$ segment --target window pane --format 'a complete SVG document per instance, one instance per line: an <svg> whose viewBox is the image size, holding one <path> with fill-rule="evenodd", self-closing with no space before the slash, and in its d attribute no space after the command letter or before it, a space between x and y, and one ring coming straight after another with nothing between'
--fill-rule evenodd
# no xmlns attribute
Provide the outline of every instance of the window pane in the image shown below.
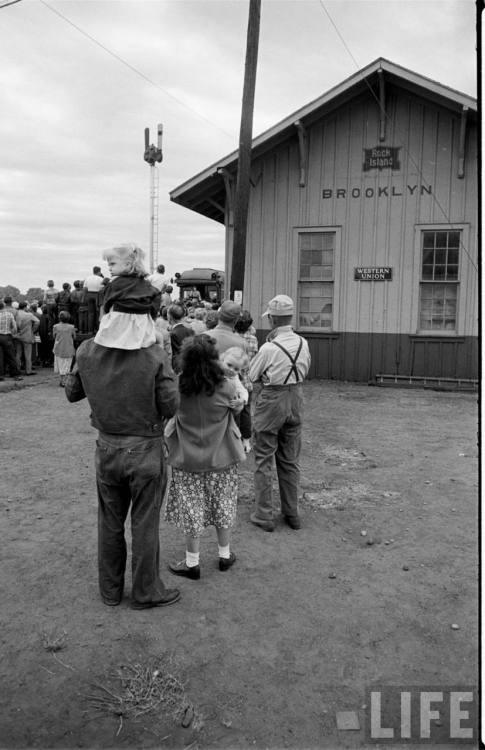
<svg viewBox="0 0 485 750"><path fill-rule="evenodd" d="M324 264L328 264L333 266L333 251L331 250L327 250L322 252L322 263Z"/></svg>
<svg viewBox="0 0 485 750"><path fill-rule="evenodd" d="M426 231L424 232L423 233L423 249L433 249L435 244L434 239L435 241L435 233Z"/></svg>
<svg viewBox="0 0 485 750"><path fill-rule="evenodd" d="M300 267L300 276L303 278L308 278L310 275L310 266L308 265L303 265L303 263Z"/></svg>
<svg viewBox="0 0 485 750"><path fill-rule="evenodd" d="M311 264L312 251L309 249L302 249L300 258L300 262L302 265Z"/></svg>
<svg viewBox="0 0 485 750"><path fill-rule="evenodd" d="M310 278L315 279L321 279L322 277L322 270L323 270L321 266L316 266L312 265L310 268Z"/></svg>
<svg viewBox="0 0 485 750"><path fill-rule="evenodd" d="M448 247L450 248L459 249L460 241L460 232L449 232L448 235Z"/></svg>
<svg viewBox="0 0 485 750"><path fill-rule="evenodd" d="M446 278L450 280L454 280L458 279L458 266L452 265L448 265L447 268L447 276Z"/></svg>
<svg viewBox="0 0 485 750"><path fill-rule="evenodd" d="M425 250L427 249L423 250L423 264L433 264L434 260L434 251L433 249Z"/></svg>
<svg viewBox="0 0 485 750"><path fill-rule="evenodd" d="M326 266L322 267L322 279L333 279L333 267L331 266Z"/></svg>
<svg viewBox="0 0 485 750"><path fill-rule="evenodd" d="M431 265L425 265L427 266L423 266L422 277L424 279L428 280L432 280L433 278L433 266Z"/></svg>
<svg viewBox="0 0 485 750"><path fill-rule="evenodd" d="M435 268L434 278L442 280L445 279L445 266L443 265L436 265Z"/></svg>
<svg viewBox="0 0 485 750"><path fill-rule="evenodd" d="M311 243L310 247L311 245L312 250L321 250L323 245L322 233L312 233L311 235L310 233Z"/></svg>
<svg viewBox="0 0 485 750"><path fill-rule="evenodd" d="M322 251L320 250L312 250L311 255L311 264L314 265L321 265L322 263Z"/></svg>
<svg viewBox="0 0 485 750"><path fill-rule="evenodd" d="M300 249L302 250L306 249L310 249L311 245L311 235L308 233L303 233L299 235L299 241Z"/></svg>
<svg viewBox="0 0 485 750"><path fill-rule="evenodd" d="M322 242L322 247L325 249L334 249L335 245L335 236L336 236L334 232L325 232L322 236L323 241Z"/></svg>
<svg viewBox="0 0 485 750"><path fill-rule="evenodd" d="M321 311L322 307L322 299L320 298L315 298L310 300L309 311L313 313L318 313Z"/></svg>
<svg viewBox="0 0 485 750"><path fill-rule="evenodd" d="M446 232L436 232L436 248L446 248L447 246L447 241L448 233Z"/></svg>
<svg viewBox="0 0 485 750"><path fill-rule="evenodd" d="M432 284L422 284L420 288L420 330L456 330L456 316L457 284Z"/></svg>
<svg viewBox="0 0 485 750"><path fill-rule="evenodd" d="M451 264L458 264L458 249L453 248L449 248L448 253L448 263Z"/></svg>
<svg viewBox="0 0 485 750"><path fill-rule="evenodd" d="M437 248L435 252L435 261L433 261L437 264L445 264L446 262L447 254L447 250L442 248Z"/></svg>

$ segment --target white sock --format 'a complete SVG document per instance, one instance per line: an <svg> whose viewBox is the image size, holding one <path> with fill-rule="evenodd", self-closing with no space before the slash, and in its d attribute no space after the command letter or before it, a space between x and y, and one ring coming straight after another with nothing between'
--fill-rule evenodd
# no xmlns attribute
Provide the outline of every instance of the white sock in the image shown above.
<svg viewBox="0 0 485 750"><path fill-rule="evenodd" d="M229 544L226 546L222 547L218 544L219 557L225 559L229 559L230 557L230 546Z"/></svg>
<svg viewBox="0 0 485 750"><path fill-rule="evenodd" d="M187 567L193 567L199 565L199 552L195 553L186 550L186 563Z"/></svg>

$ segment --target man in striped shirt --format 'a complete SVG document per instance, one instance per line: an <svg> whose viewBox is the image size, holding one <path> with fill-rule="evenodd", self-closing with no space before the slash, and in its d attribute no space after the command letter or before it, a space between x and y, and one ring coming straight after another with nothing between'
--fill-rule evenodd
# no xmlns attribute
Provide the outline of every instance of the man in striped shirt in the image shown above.
<svg viewBox="0 0 485 750"><path fill-rule="evenodd" d="M13 336L17 331L16 323L13 314L5 308L5 303L0 300L0 380L5 380L5 366L9 367L10 375L17 381L22 380L15 356L15 348L13 340Z"/></svg>

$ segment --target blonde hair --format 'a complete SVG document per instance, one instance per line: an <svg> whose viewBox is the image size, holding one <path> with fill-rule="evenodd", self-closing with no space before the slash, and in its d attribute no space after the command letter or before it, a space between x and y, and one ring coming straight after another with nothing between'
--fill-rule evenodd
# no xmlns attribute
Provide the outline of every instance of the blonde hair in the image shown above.
<svg viewBox="0 0 485 750"><path fill-rule="evenodd" d="M249 358L245 351L241 347L237 346L234 346L227 349L221 353L219 358L222 363L224 363L228 356L232 357L240 367L242 371L243 370L249 367Z"/></svg>
<svg viewBox="0 0 485 750"><path fill-rule="evenodd" d="M145 256L145 252L138 246L134 243L125 243L109 249L103 252L103 259L108 260L113 257L116 257L122 260L125 260L127 264L127 273L136 275L140 277L145 277L148 273L144 265L143 260Z"/></svg>

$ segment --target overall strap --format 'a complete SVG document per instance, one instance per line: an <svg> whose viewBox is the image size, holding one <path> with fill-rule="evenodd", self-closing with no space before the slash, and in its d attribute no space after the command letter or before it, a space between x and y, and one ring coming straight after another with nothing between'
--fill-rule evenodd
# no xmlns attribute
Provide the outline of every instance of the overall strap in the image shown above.
<svg viewBox="0 0 485 750"><path fill-rule="evenodd" d="M294 357L280 344L274 339L271 343L275 344L278 348L286 354L290 360L291 364L290 370L283 384L286 385L291 375L294 374L297 383L299 380L299 376L296 365L300 352L302 348L303 341L301 337L299 337L299 346L296 354Z"/></svg>

